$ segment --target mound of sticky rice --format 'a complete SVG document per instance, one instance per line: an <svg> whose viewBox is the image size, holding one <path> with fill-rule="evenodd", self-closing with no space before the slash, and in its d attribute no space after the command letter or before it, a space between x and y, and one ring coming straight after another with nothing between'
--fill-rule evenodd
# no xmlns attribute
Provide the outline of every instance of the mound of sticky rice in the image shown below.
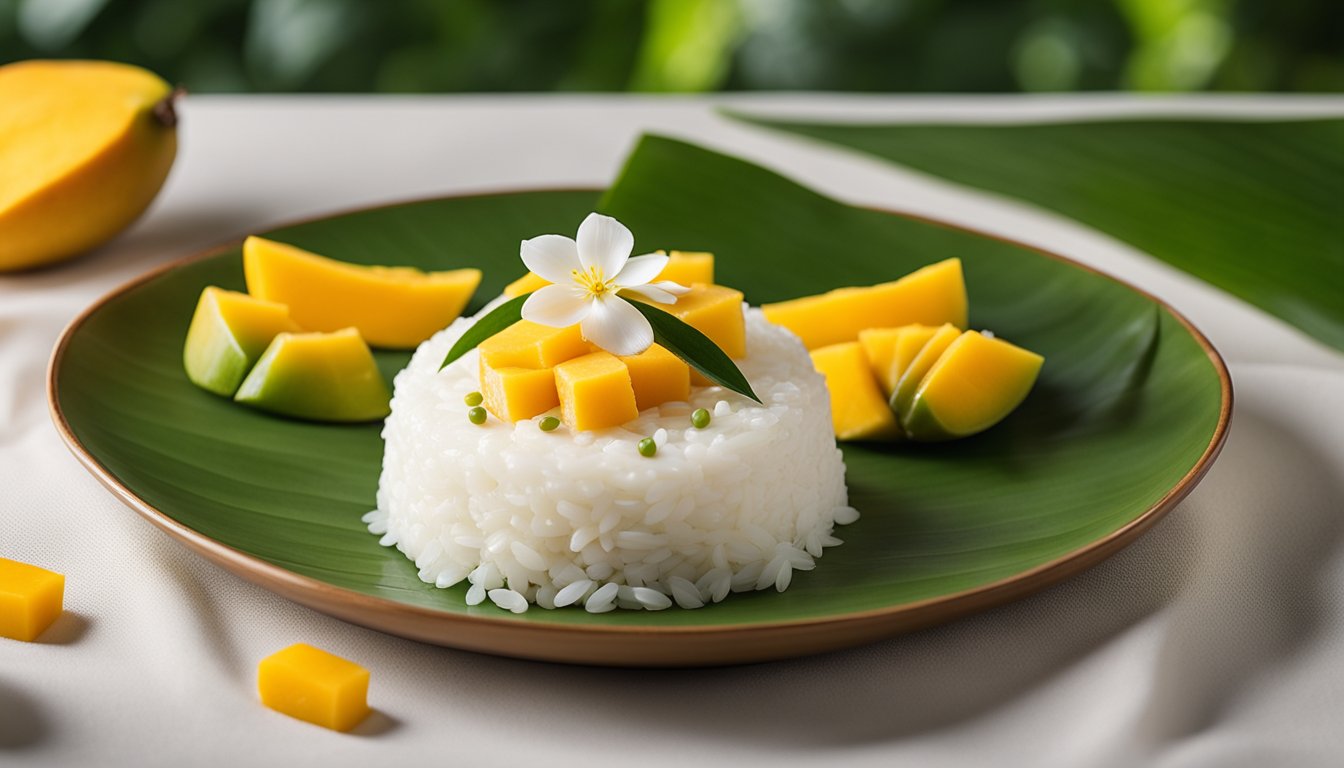
<svg viewBox="0 0 1344 768"><path fill-rule="evenodd" d="M858 518L847 502L843 460L833 437L827 389L798 338L747 309L748 356L737 361L763 405L719 387L693 387L691 401L650 408L624 427L576 433L566 425L543 433L536 418L508 424L492 417L482 426L469 422L463 396L480 389L477 355L474 350L440 371L445 354L475 318L461 319L420 346L408 367L397 376L391 414L382 433L386 444L376 510L365 517L369 530L414 560L422 580L445 588L468 580L467 603L489 601L519 613L534 603L546 609L579 604L589 610L691 608L722 600L731 591L787 588L795 571L812 569L823 548L839 544L832 527ZM696 407L710 410L713 419L706 429L693 428L689 416ZM652 459L639 454L637 442L651 435L659 447Z"/></svg>

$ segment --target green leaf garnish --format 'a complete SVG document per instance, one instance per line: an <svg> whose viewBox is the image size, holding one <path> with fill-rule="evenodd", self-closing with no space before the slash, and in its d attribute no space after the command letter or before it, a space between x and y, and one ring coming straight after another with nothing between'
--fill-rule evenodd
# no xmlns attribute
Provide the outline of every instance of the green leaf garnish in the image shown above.
<svg viewBox="0 0 1344 768"><path fill-rule="evenodd" d="M496 308L479 320L460 337L450 350L441 365L440 370L461 357L487 339L506 329L521 319L522 307L529 294L524 294L509 300Z"/></svg>
<svg viewBox="0 0 1344 768"><path fill-rule="evenodd" d="M629 302L648 319L653 330L655 342L664 347L714 383L750 398L760 404L760 399L753 391L748 381L735 364L720 347L699 331L673 315L641 301Z"/></svg>

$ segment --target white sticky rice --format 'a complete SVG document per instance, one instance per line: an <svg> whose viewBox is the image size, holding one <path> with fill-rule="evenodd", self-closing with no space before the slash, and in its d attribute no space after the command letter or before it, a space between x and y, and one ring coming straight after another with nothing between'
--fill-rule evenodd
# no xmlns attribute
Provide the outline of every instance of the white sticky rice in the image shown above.
<svg viewBox="0 0 1344 768"><path fill-rule="evenodd" d="M842 458L833 438L827 391L798 338L747 309L748 356L737 362L764 405L718 387L694 387L690 403L666 403L618 429L575 433L563 424L550 434L540 430L537 418L508 425L492 417L482 426L468 421L464 396L479 389L477 354L473 351L439 372L448 349L475 319L461 319L420 346L408 367L397 376L391 414L382 433L386 444L376 510L365 517L370 531L414 560L422 580L444 588L469 580L468 604L490 600L502 608L522 613L532 603L547 609L579 604L591 612L628 609L696 608L737 591L787 588L794 571L812 569L823 548L839 544L832 527L858 519L847 501ZM696 407L709 409L713 420L704 430L692 428L689 415ZM636 443L650 435L659 447L654 458L640 455Z"/></svg>

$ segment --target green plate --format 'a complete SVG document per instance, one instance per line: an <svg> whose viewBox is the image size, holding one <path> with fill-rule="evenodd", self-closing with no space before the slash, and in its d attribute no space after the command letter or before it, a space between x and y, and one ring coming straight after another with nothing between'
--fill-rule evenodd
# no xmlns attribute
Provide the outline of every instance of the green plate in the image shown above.
<svg viewBox="0 0 1344 768"><path fill-rule="evenodd" d="M614 665L698 665L772 659L848 646L946 620L1027 594L1099 561L1128 543L1185 495L1209 467L1223 441L1231 406L1230 380L1217 352L1183 318L1148 295L1061 258L975 233L896 214L843 206L756 166L671 140L647 137L609 191L542 191L429 200L360 211L281 228L266 235L351 262L405 264L438 269L474 265L486 272L472 311L519 274L518 240L545 232L571 233L591 209L605 210L630 225L642 250L665 247L717 252L719 282L742 288L753 305L845 285L876 283L955 254L964 260L974 324L1046 355L1039 386L1017 412L981 436L941 445L845 445L849 490L863 519L838 531L847 544L827 551L814 571L796 574L789 591L737 594L704 609L591 614L575 609L510 614L491 605L467 607L464 586L442 590L418 581L413 564L366 532L359 518L373 506L382 450L378 426L329 426L282 420L243 408L191 386L181 368L181 348L194 303L205 285L244 288L237 243L157 270L101 300L70 325L53 354L49 383L53 418L77 457L124 502L192 548L245 578L319 610L390 633L472 650L539 659ZM383 352L378 360L389 379L410 356Z"/></svg>

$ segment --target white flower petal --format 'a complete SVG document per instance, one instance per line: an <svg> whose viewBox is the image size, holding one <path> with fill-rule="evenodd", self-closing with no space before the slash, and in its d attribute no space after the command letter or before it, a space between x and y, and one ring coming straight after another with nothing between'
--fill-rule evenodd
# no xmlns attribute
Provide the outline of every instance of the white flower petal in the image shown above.
<svg viewBox="0 0 1344 768"><path fill-rule="evenodd" d="M627 261L619 274L615 277L614 281L620 288L630 288L647 284L654 280L663 270L669 261L669 257L664 254L648 254L631 258Z"/></svg>
<svg viewBox="0 0 1344 768"><path fill-rule="evenodd" d="M615 296L608 296L592 303L590 312L581 324L581 331L584 338L612 354L624 356L638 354L648 349L653 344L653 331L647 319L633 306L625 300Z"/></svg>
<svg viewBox="0 0 1344 768"><path fill-rule="evenodd" d="M673 294L655 286L651 285L637 285L639 286L625 287L621 291L640 295L654 302L665 304L674 304L677 297Z"/></svg>
<svg viewBox="0 0 1344 768"><path fill-rule="evenodd" d="M577 245L573 239L559 235L552 234L539 236L522 242L520 248L520 257L530 271L553 283L572 283L572 271L581 268Z"/></svg>
<svg viewBox="0 0 1344 768"><path fill-rule="evenodd" d="M546 326L564 328L583 321L589 314L595 304L584 291L570 284L556 284L543 287L530 294L524 304L521 311L523 319Z"/></svg>
<svg viewBox="0 0 1344 768"><path fill-rule="evenodd" d="M655 283L651 283L650 286L656 288L676 296L687 294L692 290L691 288L672 281L660 281Z"/></svg>
<svg viewBox="0 0 1344 768"><path fill-rule="evenodd" d="M620 273L633 249L634 239L632 233L616 219L592 212L581 224L578 230L576 240L579 260L585 270L595 267L601 271L604 280L610 280Z"/></svg>

